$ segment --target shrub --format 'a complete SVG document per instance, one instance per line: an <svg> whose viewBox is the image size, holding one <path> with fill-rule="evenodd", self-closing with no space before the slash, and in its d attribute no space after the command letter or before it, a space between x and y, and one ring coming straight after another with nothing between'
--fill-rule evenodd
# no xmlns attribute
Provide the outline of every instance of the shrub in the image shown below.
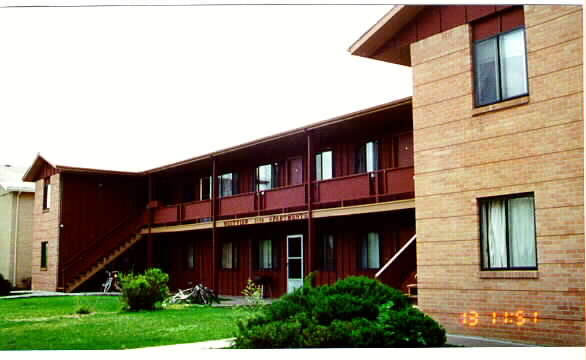
<svg viewBox="0 0 586 360"><path fill-rule="evenodd" d="M445 330L441 325L418 309L413 307L399 311L394 311L384 305L377 320L382 330L382 335L387 341L389 347L436 347L443 346L446 341L446 335Z"/></svg>
<svg viewBox="0 0 586 360"><path fill-rule="evenodd" d="M398 290L389 287L376 280L363 277L349 277L332 285L319 287L305 286L282 297L271 305L264 307L257 316L238 323L238 332L234 344L235 348L357 347L441 346L445 341L445 330L432 319L410 305L406 296Z"/></svg>
<svg viewBox="0 0 586 360"><path fill-rule="evenodd" d="M121 276L122 294L121 300L126 310L136 311L137 310L154 310L158 302L162 302L169 294L169 289L167 284L169 279L168 275L157 268L145 270L145 274L135 274L131 273Z"/></svg>
<svg viewBox="0 0 586 360"><path fill-rule="evenodd" d="M11 290L12 290L12 286L9 280L4 279L3 275L1 273L0 276L0 296L4 296L9 295Z"/></svg>

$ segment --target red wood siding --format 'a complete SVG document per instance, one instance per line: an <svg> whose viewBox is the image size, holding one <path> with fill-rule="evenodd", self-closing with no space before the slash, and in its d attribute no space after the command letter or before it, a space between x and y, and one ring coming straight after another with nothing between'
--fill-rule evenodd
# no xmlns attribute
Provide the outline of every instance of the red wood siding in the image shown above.
<svg viewBox="0 0 586 360"><path fill-rule="evenodd" d="M61 230L60 255L60 263L66 263L81 251L117 226L133 216L137 215L145 206L146 185L143 179L114 176L82 175L62 173L62 202L68 206L62 206L61 219L63 226Z"/></svg>
<svg viewBox="0 0 586 360"><path fill-rule="evenodd" d="M442 5L440 6L428 6L419 13L416 18L407 24L389 40L378 52L384 52L385 49L392 48L400 48L433 35L443 32L460 25L477 21L493 14L502 12L505 26L501 28L507 29L511 29L513 23L519 25L519 11L523 15L523 7L510 5L497 6L491 5ZM486 24L488 28L492 24ZM511 6L514 10L510 11ZM501 27L499 19L499 28Z"/></svg>

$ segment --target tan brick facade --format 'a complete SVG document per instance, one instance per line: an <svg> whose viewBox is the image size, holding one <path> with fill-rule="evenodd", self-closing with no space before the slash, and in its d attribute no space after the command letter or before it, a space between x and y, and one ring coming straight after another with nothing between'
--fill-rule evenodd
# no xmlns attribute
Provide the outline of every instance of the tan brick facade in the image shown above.
<svg viewBox="0 0 586 360"><path fill-rule="evenodd" d="M34 210L33 231L32 268L32 290L56 291L58 286L59 239L60 199L60 175L57 174L50 177L51 185L50 206L48 210L43 210L43 179L38 180L36 184ZM41 245L44 241L48 242L48 246L47 269L41 269Z"/></svg>
<svg viewBox="0 0 586 360"><path fill-rule="evenodd" d="M558 345L584 345L584 164L582 8L574 6L540 6L524 6L527 47L529 96L501 109L505 104L495 105L496 110L479 114L474 108L474 77L472 68L471 25L462 25L411 44L414 89L413 94L418 282L420 307L443 324L450 333L492 337L531 343ZM516 194L534 192L538 269L533 271L481 271L480 232L478 199L483 197ZM477 323L471 318L472 311L481 314ZM463 313L468 313L465 326Z"/></svg>

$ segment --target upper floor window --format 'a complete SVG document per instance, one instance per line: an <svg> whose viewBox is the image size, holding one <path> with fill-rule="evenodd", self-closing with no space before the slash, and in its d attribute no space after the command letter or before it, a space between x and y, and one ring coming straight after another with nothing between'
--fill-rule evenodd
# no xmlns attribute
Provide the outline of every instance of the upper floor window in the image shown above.
<svg viewBox="0 0 586 360"><path fill-rule="evenodd" d="M356 173L362 173L375 171L379 169L379 145L378 141L370 141L363 144L359 147L357 152L356 167Z"/></svg>
<svg viewBox="0 0 586 360"><path fill-rule="evenodd" d="M225 197L239 194L238 187L238 174L233 172L218 176L219 186L219 197Z"/></svg>
<svg viewBox="0 0 586 360"><path fill-rule="evenodd" d="M272 189L278 187L278 166L275 164L265 164L257 167L256 172L256 191L263 191Z"/></svg>
<svg viewBox="0 0 586 360"><path fill-rule="evenodd" d="M204 177L200 179L200 200L207 200L211 199L212 188L212 184L211 177L207 176L209 177Z"/></svg>
<svg viewBox="0 0 586 360"><path fill-rule="evenodd" d="M51 190L50 177L48 177L43 180L43 210L47 210L50 208L51 200Z"/></svg>
<svg viewBox="0 0 586 360"><path fill-rule="evenodd" d="M482 40L476 41L474 45L475 72L476 106L488 105L528 94L525 31L524 26Z"/></svg>
<svg viewBox="0 0 586 360"><path fill-rule="evenodd" d="M482 262L483 270L522 269L536 269L537 265L534 208L534 199L533 194L524 194L511 196L479 200L480 211Z"/></svg>
<svg viewBox="0 0 586 360"><path fill-rule="evenodd" d="M321 180L333 179L333 153L332 149L327 151L320 152L315 155L316 173L316 180L320 181Z"/></svg>

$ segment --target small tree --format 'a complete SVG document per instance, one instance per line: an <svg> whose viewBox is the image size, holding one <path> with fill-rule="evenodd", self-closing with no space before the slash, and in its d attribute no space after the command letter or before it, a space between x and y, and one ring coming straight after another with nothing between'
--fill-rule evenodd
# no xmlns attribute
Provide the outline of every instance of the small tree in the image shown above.
<svg viewBox="0 0 586 360"><path fill-rule="evenodd" d="M144 274L135 274L131 273L121 276L122 294L121 300L124 304L124 308L131 311L144 310L152 310L156 308L157 303L162 302L169 294L168 281L170 276L157 268L145 270Z"/></svg>

